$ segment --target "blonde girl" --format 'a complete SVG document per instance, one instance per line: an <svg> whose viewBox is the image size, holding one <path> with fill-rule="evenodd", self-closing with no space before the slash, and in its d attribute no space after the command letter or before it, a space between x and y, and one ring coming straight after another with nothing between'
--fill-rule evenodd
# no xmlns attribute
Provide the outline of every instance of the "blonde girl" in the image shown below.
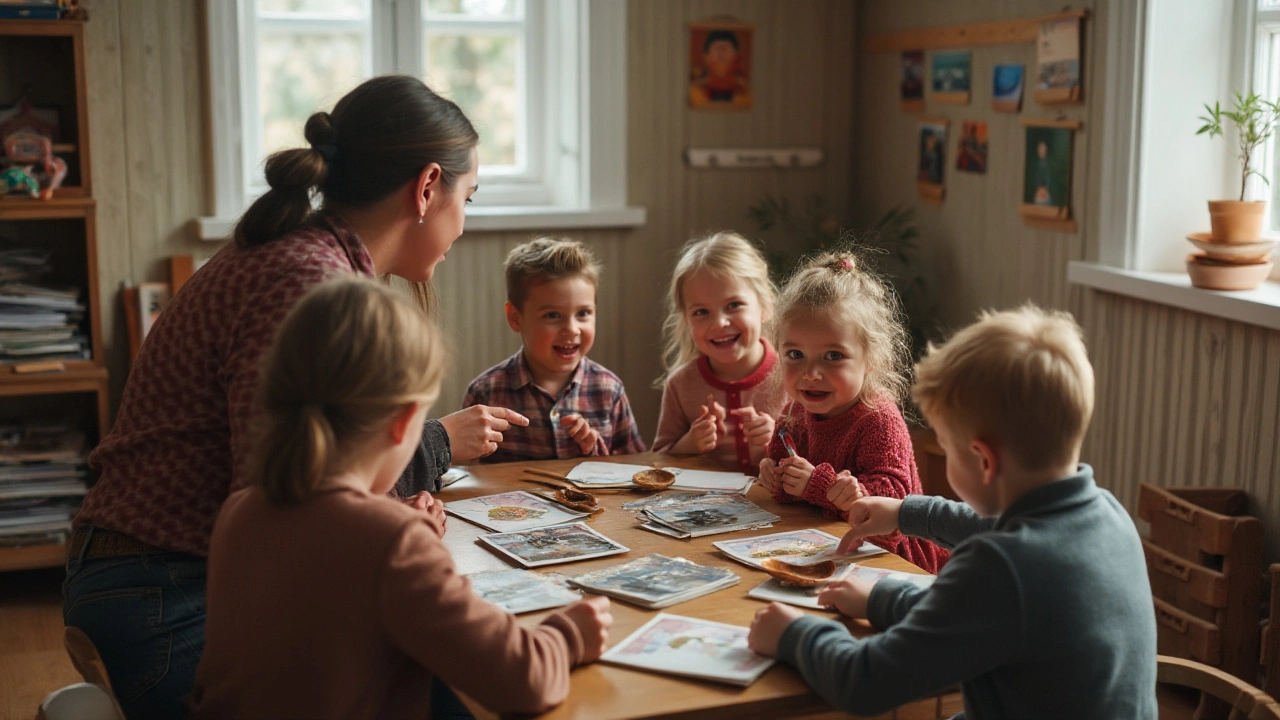
<svg viewBox="0 0 1280 720"><path fill-rule="evenodd" d="M533 628L522 628L513 617L474 596L443 543L444 524L440 504L424 492L406 503L387 497L421 439L423 420L440 387L443 361L440 333L408 298L370 280L348 279L325 282L308 293L288 314L265 361L259 386L260 420L246 475L249 486L228 498L217 518L210 547L205 645L192 696L194 718L261 717L370 718L392 714L425 717L432 711L432 677L477 698L495 712L542 713L566 697L570 667L599 657L611 618L603 598L577 603Z"/></svg>
<svg viewBox="0 0 1280 720"><path fill-rule="evenodd" d="M777 332L784 388L789 399L779 421L791 442L775 435L760 466L759 481L779 502L808 502L823 508L831 515L844 517L853 501L864 494L898 498L922 492L908 430L899 407L907 387L905 371L909 361L908 341L895 295L885 283L863 267L851 252L826 252L807 261L788 282L780 297ZM948 554L928 541L899 536L878 539L877 544L934 573Z"/></svg>
<svg viewBox="0 0 1280 720"><path fill-rule="evenodd" d="M706 454L725 466L753 475L774 430L774 419L784 400L782 389L774 380L779 358L765 336L774 310L775 292L764 258L756 247L737 233L723 232L689 242L683 247L672 277L667 300L667 318L664 325L665 347L662 404L654 451L678 454Z"/></svg>

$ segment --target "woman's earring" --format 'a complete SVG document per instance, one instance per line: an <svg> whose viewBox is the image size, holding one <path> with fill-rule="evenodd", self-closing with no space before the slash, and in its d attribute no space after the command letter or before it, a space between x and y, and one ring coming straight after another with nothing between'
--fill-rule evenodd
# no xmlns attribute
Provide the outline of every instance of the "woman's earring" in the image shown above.
<svg viewBox="0 0 1280 720"><path fill-rule="evenodd" d="M426 216L420 216L418 224L424 224L424 217Z"/></svg>

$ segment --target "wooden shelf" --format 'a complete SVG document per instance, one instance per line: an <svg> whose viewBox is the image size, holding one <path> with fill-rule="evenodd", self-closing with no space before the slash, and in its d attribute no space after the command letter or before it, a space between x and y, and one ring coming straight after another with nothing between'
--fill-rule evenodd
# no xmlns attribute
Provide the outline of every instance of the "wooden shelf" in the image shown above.
<svg viewBox="0 0 1280 720"><path fill-rule="evenodd" d="M54 197L48 200L44 200L20 196L0 196L0 220L9 219L30 219L34 220L62 218L85 217L95 209L95 201L91 197L67 195L59 196L56 190Z"/></svg>
<svg viewBox="0 0 1280 720"><path fill-rule="evenodd" d="M50 394L68 391L47 389L51 386L71 386L87 389L107 380L107 370L93 361L78 360L80 361L63 361L65 370L27 373L16 372L13 365L0 365L0 396L16 394L14 385L30 386L29 389L19 389L21 394Z"/></svg>
<svg viewBox="0 0 1280 720"><path fill-rule="evenodd" d="M65 565L67 554L67 545L63 543L16 548L0 548L0 572L55 567Z"/></svg>

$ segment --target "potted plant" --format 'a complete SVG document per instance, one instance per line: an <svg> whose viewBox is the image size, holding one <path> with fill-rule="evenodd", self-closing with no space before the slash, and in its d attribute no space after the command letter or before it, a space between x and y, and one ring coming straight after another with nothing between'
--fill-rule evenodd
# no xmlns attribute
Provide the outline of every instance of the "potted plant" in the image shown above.
<svg viewBox="0 0 1280 720"><path fill-rule="evenodd" d="M1211 221L1213 241L1221 243L1255 243L1260 239L1267 206L1267 200L1245 201L1247 183L1249 176L1256 176L1269 187L1269 179L1254 167L1254 162L1260 149L1271 136L1280 117L1280 103L1263 98L1254 92L1246 96L1236 93L1234 97L1234 107L1227 111L1217 102L1211 107L1205 104L1206 115L1199 118L1205 124L1197 131L1196 135L1224 136L1224 120L1228 120L1235 125L1238 132L1237 156L1241 162L1240 181L1240 195L1238 200L1212 200L1208 202Z"/></svg>

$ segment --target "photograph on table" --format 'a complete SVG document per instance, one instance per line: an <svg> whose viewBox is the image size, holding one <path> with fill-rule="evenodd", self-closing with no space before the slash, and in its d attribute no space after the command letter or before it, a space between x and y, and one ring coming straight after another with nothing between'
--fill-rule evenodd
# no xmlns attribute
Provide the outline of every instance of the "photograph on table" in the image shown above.
<svg viewBox="0 0 1280 720"><path fill-rule="evenodd" d="M774 659L757 654L747 647L748 628L688 617L659 613L656 617L604 653L601 661L642 669L746 686L754 682L775 663Z"/></svg>
<svg viewBox="0 0 1280 720"><path fill-rule="evenodd" d="M628 552L628 548L598 533L580 522L572 524L507 533L500 533L482 536L478 539L526 568L583 560Z"/></svg>
<svg viewBox="0 0 1280 720"><path fill-rule="evenodd" d="M570 578L569 583L584 590L620 599L646 609L659 609L722 589L738 583L738 575L727 569L703 566L686 559L667 557L657 553L628 562Z"/></svg>
<svg viewBox="0 0 1280 720"><path fill-rule="evenodd" d="M923 50L909 50L903 52L901 56L900 100L902 109L909 112L916 112L925 110L925 56Z"/></svg>
<svg viewBox="0 0 1280 720"><path fill-rule="evenodd" d="M931 79L934 102L941 104L954 104L965 105L970 102L971 90L971 52L966 49L956 51L937 51L932 54L932 68Z"/></svg>
<svg viewBox="0 0 1280 720"><path fill-rule="evenodd" d="M1070 16L1041 22L1037 42L1037 78L1034 96L1037 103L1049 105L1076 104L1082 102L1080 62L1082 17Z"/></svg>
<svg viewBox="0 0 1280 720"><path fill-rule="evenodd" d="M1020 111L1022 102L1024 81L1024 66L1020 64L996 64L993 73L993 84L992 107L996 112L1016 113Z"/></svg>
<svg viewBox="0 0 1280 720"><path fill-rule="evenodd" d="M746 110L751 108L752 100L750 85L754 25L730 21L703 21L689 24L689 83L688 94L690 107L700 110Z"/></svg>
<svg viewBox="0 0 1280 720"><path fill-rule="evenodd" d="M987 123L978 121L963 121L956 156L956 170L978 174L985 174L987 166L988 144L988 128Z"/></svg>
<svg viewBox="0 0 1280 720"><path fill-rule="evenodd" d="M949 122L947 118L925 118L918 123L919 151L917 185L918 193L923 200L931 204L941 204L944 197L944 184L945 152Z"/></svg>
<svg viewBox="0 0 1280 720"><path fill-rule="evenodd" d="M582 599L580 594L549 578L529 570L510 569L484 572L468 575L473 592L487 602L496 605L511 614L517 614L564 606Z"/></svg>
<svg viewBox="0 0 1280 720"><path fill-rule="evenodd" d="M512 532L567 523L580 518L587 517L589 513L572 511L523 491L514 491L499 494L449 502L445 504L445 512L489 530L500 532Z"/></svg>
<svg viewBox="0 0 1280 720"><path fill-rule="evenodd" d="M1068 232L1075 232L1076 222L1071 219L1070 204L1073 145L1073 134L1081 125L1073 121L1024 119L1025 133L1025 155L1023 192L1019 210L1025 224L1046 229Z"/></svg>
<svg viewBox="0 0 1280 720"><path fill-rule="evenodd" d="M817 529L803 529L776 533L746 538L713 542L714 546L731 559L757 569L762 569L761 561L771 558L784 560L793 564L810 564L830 560L838 563L849 562L856 558L886 553L883 549L866 542L854 551L841 555L836 553L840 538Z"/></svg>

